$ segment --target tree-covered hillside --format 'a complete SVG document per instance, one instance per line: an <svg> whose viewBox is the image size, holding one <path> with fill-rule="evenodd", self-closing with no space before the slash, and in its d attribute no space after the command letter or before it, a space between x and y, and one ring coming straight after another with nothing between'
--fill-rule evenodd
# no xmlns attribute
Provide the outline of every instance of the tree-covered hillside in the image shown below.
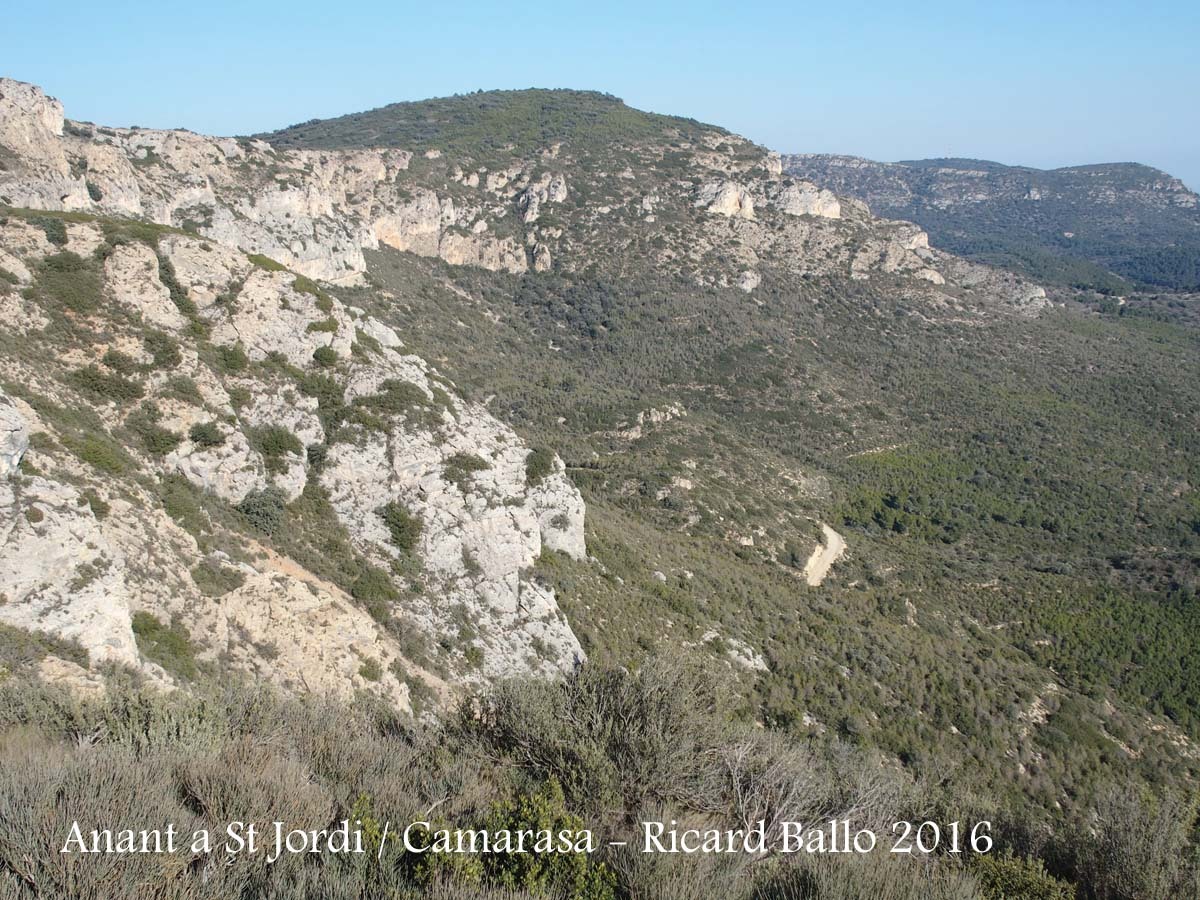
<svg viewBox="0 0 1200 900"><path fill-rule="evenodd" d="M691 141L701 132L726 133L721 129L683 118L651 114L631 108L612 95L591 91L532 89L521 90L483 91L443 98L392 104L373 110L322 120L313 120L259 136L282 148L340 149L362 147L397 147L414 150L436 149L462 156L516 148L527 151L560 142L592 146L660 138L668 129Z"/></svg>

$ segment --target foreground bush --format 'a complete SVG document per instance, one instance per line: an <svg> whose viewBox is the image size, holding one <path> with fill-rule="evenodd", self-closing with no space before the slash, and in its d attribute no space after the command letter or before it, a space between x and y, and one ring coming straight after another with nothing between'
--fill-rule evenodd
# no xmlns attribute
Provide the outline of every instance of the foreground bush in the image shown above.
<svg viewBox="0 0 1200 900"><path fill-rule="evenodd" d="M469 699L443 724L420 725L365 694L352 701L283 698L260 686L215 685L199 679L191 692L162 693L113 672L105 697L85 701L18 675L0 676L0 900L160 898L490 898L727 897L742 900L1068 900L1076 888L1047 874L1038 861L1011 855L1006 848L975 862L943 854L915 860L890 855L757 857L744 853L687 857L638 853L638 821L675 819L692 827L737 828L763 820L774 835L783 819L812 822L845 817L884 833L893 819L918 817L944 802L934 790L920 789L883 758L835 742L802 746L732 717L717 680L690 666L654 662L637 672L586 667L560 682L507 682ZM1193 896L1195 846L1188 841L1194 807L1124 798L1124 806L1066 862L1081 874L1080 896L1110 898ZM360 855L288 854L268 866L263 855L71 856L59 852L72 820L91 828L208 827L218 836L232 819L322 829L347 817L361 827L369 852ZM406 853L393 829L424 820L434 828L591 828L600 844L595 855L438 856ZM1149 825L1166 837L1150 838Z"/></svg>

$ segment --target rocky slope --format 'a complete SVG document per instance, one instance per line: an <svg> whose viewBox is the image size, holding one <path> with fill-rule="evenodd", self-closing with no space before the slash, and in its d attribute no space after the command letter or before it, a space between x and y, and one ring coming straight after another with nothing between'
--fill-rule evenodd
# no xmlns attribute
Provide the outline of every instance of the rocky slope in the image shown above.
<svg viewBox="0 0 1200 900"><path fill-rule="evenodd" d="M401 297L368 291L368 254L383 248L507 275L655 269L698 288L754 294L766 278L896 283L931 315L973 315L987 309L1032 313L1046 304L1043 290L1026 281L940 253L914 224L875 219L864 204L783 174L779 157L719 129L666 119L613 145L598 135L467 149L449 133L427 135L412 146L299 148L296 134L260 139L209 138L188 132L108 128L65 120L61 105L31 85L0 79L0 200L10 208L0 227L0 325L4 426L0 621L70 642L89 666L121 663L165 681L188 679L198 666L231 666L310 690L377 689L404 703L414 686L568 668L584 655L547 585L531 572L546 550L584 560L583 501L552 451L531 450L481 404L467 401L377 316L339 297L353 284L383 310ZM611 115L623 116L619 101L588 96Z"/></svg>
<svg viewBox="0 0 1200 900"><path fill-rule="evenodd" d="M0 622L77 642L93 666L114 661L166 679L185 675L194 662L164 650L182 646L197 664L230 664L298 688L341 692L357 686L381 690L404 704L413 678L429 681L570 668L582 654L550 591L525 575L544 549L583 558L583 502L550 453L531 472L529 448L481 407L454 396L454 387L422 360L406 353L396 332L276 264L191 235L85 218L62 219L9 214L0 221L2 343L0 418Z"/></svg>
<svg viewBox="0 0 1200 900"><path fill-rule="evenodd" d="M260 139L209 138L188 132L107 128L64 120L62 105L31 85L0 79L0 145L6 148L0 179L0 201L11 206L129 216L186 229L221 244L268 256L304 275L332 282L355 283L366 269L363 251L386 247L498 272L579 271L604 260L641 265L647 251L662 270L685 273L699 284L735 284L751 292L769 265L795 276L901 276L944 285L944 265L919 227L877 219L862 205L782 173L780 158L727 131L667 119L664 132L605 148L601 159L594 143L558 141L450 155L437 145L456 141L428 139L419 148L346 146L339 149L304 149L304 126ZM993 283L994 292L1035 307L1041 292L1033 285Z"/></svg>
<svg viewBox="0 0 1200 900"><path fill-rule="evenodd" d="M1200 198L1176 178L1151 167L1130 163L1091 165L1047 170L1008 166L983 160L939 159L884 163L848 156L803 154L784 156L784 170L794 177L807 179L837 193L864 201L877 214L913 221L930 232L934 245L985 262L1005 265L1028 274L1065 283L1121 288L1120 280L1104 274L1111 271L1125 280L1124 290L1135 284L1194 290L1200 282Z"/></svg>

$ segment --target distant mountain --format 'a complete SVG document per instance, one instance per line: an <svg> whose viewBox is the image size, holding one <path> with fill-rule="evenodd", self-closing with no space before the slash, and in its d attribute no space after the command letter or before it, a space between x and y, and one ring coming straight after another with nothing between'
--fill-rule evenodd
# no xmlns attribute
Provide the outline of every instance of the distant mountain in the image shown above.
<svg viewBox="0 0 1200 900"><path fill-rule="evenodd" d="M866 201L876 214L913 221L927 230L934 245L972 259L1022 272L1043 282L1120 293L1139 287L1193 291L1200 287L1200 198L1179 180L1157 169L1134 163L1116 163L1043 170L972 159L935 159L882 163L850 156L803 154L784 157L785 171L836 192Z"/></svg>

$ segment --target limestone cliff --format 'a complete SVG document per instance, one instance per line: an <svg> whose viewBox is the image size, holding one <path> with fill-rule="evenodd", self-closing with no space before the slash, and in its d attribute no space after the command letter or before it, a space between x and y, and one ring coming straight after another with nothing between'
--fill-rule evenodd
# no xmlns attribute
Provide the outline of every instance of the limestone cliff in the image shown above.
<svg viewBox="0 0 1200 900"><path fill-rule="evenodd" d="M195 236L108 220L74 220L12 214L0 220L0 242L12 279L0 291L0 576L0 621L78 643L92 664L123 663L165 682L182 678L179 661L161 658L162 629L193 647L196 665L233 666L299 689L345 692L360 687L383 692L403 705L415 679L429 686L519 672L552 672L573 666L583 654L552 593L529 574L544 549L584 558L584 504L557 461L527 474L528 446L478 404L466 401L425 361L404 352L402 339L390 328L277 264Z"/></svg>

